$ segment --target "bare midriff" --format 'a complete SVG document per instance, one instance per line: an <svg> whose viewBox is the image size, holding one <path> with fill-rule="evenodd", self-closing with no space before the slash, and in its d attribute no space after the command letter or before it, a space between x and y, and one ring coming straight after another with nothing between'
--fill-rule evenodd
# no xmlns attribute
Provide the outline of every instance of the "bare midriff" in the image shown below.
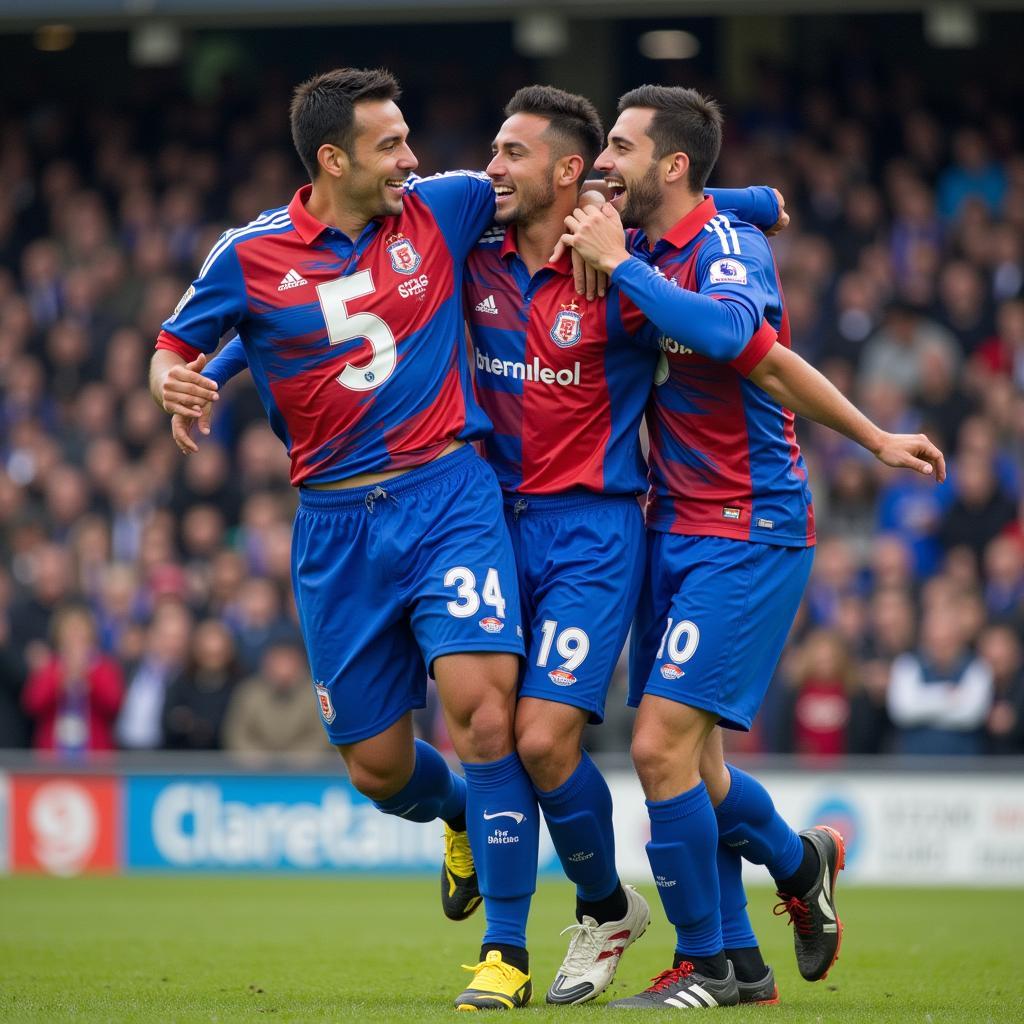
<svg viewBox="0 0 1024 1024"><path fill-rule="evenodd" d="M337 490L357 488L374 485L400 476L418 467L413 466L400 469L377 472L370 472L358 474L341 480L323 483L305 485L311 489L322 490ZM453 440L433 459L428 461L435 461L455 451L467 442L460 440Z"/></svg>

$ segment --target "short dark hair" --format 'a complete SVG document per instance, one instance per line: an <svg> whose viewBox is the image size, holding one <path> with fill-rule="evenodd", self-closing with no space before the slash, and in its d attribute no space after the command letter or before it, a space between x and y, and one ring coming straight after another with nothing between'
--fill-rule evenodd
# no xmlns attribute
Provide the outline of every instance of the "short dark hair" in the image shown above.
<svg viewBox="0 0 1024 1024"><path fill-rule="evenodd" d="M317 152L323 144L337 145L351 155L354 138L354 107L357 102L369 100L397 100L401 94L400 86L392 74L384 69L339 68L312 77L295 88L290 107L290 120L293 142L300 158L312 181L319 170Z"/></svg>
<svg viewBox="0 0 1024 1024"><path fill-rule="evenodd" d="M586 98L551 86L531 85L518 89L504 109L506 118L518 113L533 114L547 119L550 124L545 134L550 136L560 156L579 153L588 163L581 177L581 184L602 149L604 132L601 120L593 104Z"/></svg>
<svg viewBox="0 0 1024 1024"><path fill-rule="evenodd" d="M618 102L618 113L633 107L646 107L656 111L646 132L654 143L656 160L673 152L685 152L690 160L688 183L693 191L703 190L720 153L722 140L723 116L718 102L690 88L643 85L623 95Z"/></svg>

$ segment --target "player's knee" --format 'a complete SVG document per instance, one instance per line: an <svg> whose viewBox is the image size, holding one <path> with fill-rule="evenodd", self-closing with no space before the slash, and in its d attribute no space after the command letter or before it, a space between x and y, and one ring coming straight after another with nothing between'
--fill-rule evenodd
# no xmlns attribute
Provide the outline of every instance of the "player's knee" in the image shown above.
<svg viewBox="0 0 1024 1024"><path fill-rule="evenodd" d="M631 747L631 757L640 782L649 799L664 799L697 784L699 777L699 751L691 749L677 737L675 743L662 732L641 730L634 735Z"/></svg>
<svg viewBox="0 0 1024 1024"><path fill-rule="evenodd" d="M516 748L525 769L535 784L542 790L556 789L572 772L579 760L579 746L570 735L534 721L528 728L517 730Z"/></svg>
<svg viewBox="0 0 1024 1024"><path fill-rule="evenodd" d="M633 764L641 783L646 791L649 783L662 777L665 773L668 767L670 759L665 750L658 742L656 738L644 733L637 733L633 738L630 753Z"/></svg>
<svg viewBox="0 0 1024 1024"><path fill-rule="evenodd" d="M499 760L514 751L510 710L504 702L488 701L475 707L453 731L453 741L461 759L484 763Z"/></svg>
<svg viewBox="0 0 1024 1024"><path fill-rule="evenodd" d="M350 782L357 791L368 798L375 801L386 800L400 791L408 781L398 766L349 761L347 766Z"/></svg>

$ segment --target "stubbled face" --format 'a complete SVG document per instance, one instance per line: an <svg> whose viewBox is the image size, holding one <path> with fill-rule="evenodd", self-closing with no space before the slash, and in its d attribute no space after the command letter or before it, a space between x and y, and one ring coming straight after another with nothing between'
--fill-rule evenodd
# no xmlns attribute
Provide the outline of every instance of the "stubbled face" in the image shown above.
<svg viewBox="0 0 1024 1024"><path fill-rule="evenodd" d="M646 132L655 113L651 108L631 107L623 111L609 133L607 145L596 161L595 168L604 175L612 205L617 209L624 224L629 227L642 227L662 201L661 185L653 141Z"/></svg>
<svg viewBox="0 0 1024 1024"><path fill-rule="evenodd" d="M553 161L549 143L543 137L549 123L547 119L533 114L517 113L505 121L492 144L493 157L486 170L491 179L496 198L496 222L500 224L516 224L522 226L541 220L554 204Z"/></svg>
<svg viewBox="0 0 1024 1024"><path fill-rule="evenodd" d="M398 106L392 100L374 100L357 103L355 109L355 136L347 174L344 181L345 199L349 208L362 214L369 220L375 217L396 215L402 212L405 180L418 165L418 161L408 144L409 129Z"/></svg>

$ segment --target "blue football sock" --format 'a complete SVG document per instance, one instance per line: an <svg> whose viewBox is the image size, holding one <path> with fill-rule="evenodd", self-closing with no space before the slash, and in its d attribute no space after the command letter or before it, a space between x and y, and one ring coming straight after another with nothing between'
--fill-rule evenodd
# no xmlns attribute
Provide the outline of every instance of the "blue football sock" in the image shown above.
<svg viewBox="0 0 1024 1024"><path fill-rule="evenodd" d="M412 776L404 787L390 798L374 802L374 806L383 812L417 822L425 823L440 818L446 820L455 819L464 811L466 799L466 785L464 780L452 772L447 763L438 751L418 738L415 742L415 762Z"/></svg>
<svg viewBox="0 0 1024 1024"><path fill-rule="evenodd" d="M488 922L483 944L498 943L526 948L526 924L531 898L536 886L540 816L532 785L517 755L513 753L498 761L484 764L463 764L467 785L466 808L467 828Z"/></svg>
<svg viewBox="0 0 1024 1024"><path fill-rule="evenodd" d="M700 782L697 786L667 801L646 801L651 823L651 841L646 848L654 877L668 920L677 928L677 953L692 957L711 957L723 951L718 872L716 858L718 840L715 814L704 783Z"/></svg>
<svg viewBox="0 0 1024 1024"><path fill-rule="evenodd" d="M720 891L720 909L724 946L728 950L758 947L758 942L747 912L747 901L742 878L742 858L737 850L723 843L720 838L717 850L717 861Z"/></svg>
<svg viewBox="0 0 1024 1024"><path fill-rule="evenodd" d="M767 791L754 777L731 765L727 765L731 778L731 785L727 796L715 810L721 841L738 852L744 859L766 866L775 879L787 878L797 870L803 858L803 846L798 835L778 813Z"/></svg>
<svg viewBox="0 0 1024 1024"><path fill-rule="evenodd" d="M546 821L554 846L566 875L577 887L577 898L592 902L604 900L619 887L619 878L616 869L612 817L612 799L607 783L586 752L582 752L580 764L565 782L554 790L545 792L535 789L537 799Z"/></svg>

